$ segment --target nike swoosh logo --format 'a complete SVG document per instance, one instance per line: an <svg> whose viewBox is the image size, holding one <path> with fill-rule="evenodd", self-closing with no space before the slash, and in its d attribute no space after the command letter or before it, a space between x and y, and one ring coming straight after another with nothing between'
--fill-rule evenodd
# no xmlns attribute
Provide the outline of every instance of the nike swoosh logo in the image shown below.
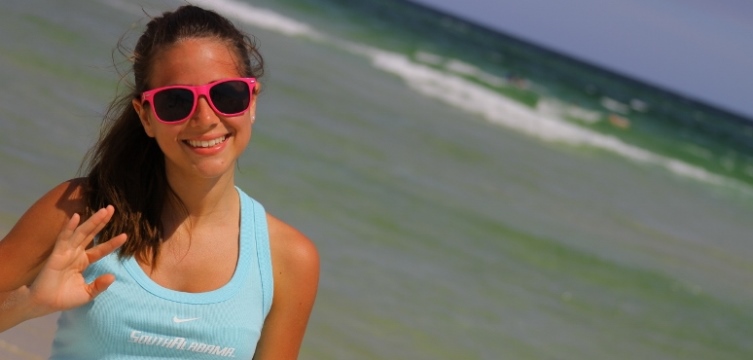
<svg viewBox="0 0 753 360"><path fill-rule="evenodd" d="M173 317L173 322L178 323L182 323L197 320L199 319L199 317L193 318L187 318L183 319L179 318L176 316Z"/></svg>

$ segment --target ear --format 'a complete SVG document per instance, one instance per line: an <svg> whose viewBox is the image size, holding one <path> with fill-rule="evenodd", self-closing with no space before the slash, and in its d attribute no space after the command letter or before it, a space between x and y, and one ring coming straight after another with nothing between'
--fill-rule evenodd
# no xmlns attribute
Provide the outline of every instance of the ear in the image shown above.
<svg viewBox="0 0 753 360"><path fill-rule="evenodd" d="M142 125L145 131L148 136L154 138L154 134L148 114L148 111L138 99L132 99L132 105L139 117Z"/></svg>

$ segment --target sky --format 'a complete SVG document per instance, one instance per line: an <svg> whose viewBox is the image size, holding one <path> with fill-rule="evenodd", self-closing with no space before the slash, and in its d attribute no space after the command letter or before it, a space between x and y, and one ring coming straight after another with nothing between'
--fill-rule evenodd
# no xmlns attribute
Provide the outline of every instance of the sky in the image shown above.
<svg viewBox="0 0 753 360"><path fill-rule="evenodd" d="M419 3L585 61L746 117L753 120L753 0L456 0L412 0Z"/></svg>

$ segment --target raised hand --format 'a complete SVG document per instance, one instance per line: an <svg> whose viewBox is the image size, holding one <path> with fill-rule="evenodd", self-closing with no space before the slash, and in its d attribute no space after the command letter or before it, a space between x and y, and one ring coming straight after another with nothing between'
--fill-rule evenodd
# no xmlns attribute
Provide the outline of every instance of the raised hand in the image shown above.
<svg viewBox="0 0 753 360"><path fill-rule="evenodd" d="M107 206L94 214L79 226L80 218L79 214L74 214L58 236L52 252L29 289L31 298L41 313L39 315L77 307L90 301L100 293L108 288L115 279L113 275L107 274L100 276L91 283L87 284L82 273L88 266L115 250L125 242L126 234L121 234L105 242L88 249L87 248L97 234L103 229L114 213L113 206Z"/></svg>

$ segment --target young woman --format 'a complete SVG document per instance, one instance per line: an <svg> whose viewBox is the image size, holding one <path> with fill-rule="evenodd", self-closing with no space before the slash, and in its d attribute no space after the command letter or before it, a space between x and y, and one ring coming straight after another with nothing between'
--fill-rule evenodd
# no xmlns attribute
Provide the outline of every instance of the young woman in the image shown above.
<svg viewBox="0 0 753 360"><path fill-rule="evenodd" d="M0 332L32 318L62 310L51 358L215 358L296 359L316 294L319 270L318 254L312 242L293 227L266 213L262 206L234 185L234 168L250 140L263 62L252 41L221 15L193 6L184 6L151 20L134 49L133 66L135 89L111 106L109 119L88 159L88 176L64 182L47 193L27 211L0 244Z"/></svg>

